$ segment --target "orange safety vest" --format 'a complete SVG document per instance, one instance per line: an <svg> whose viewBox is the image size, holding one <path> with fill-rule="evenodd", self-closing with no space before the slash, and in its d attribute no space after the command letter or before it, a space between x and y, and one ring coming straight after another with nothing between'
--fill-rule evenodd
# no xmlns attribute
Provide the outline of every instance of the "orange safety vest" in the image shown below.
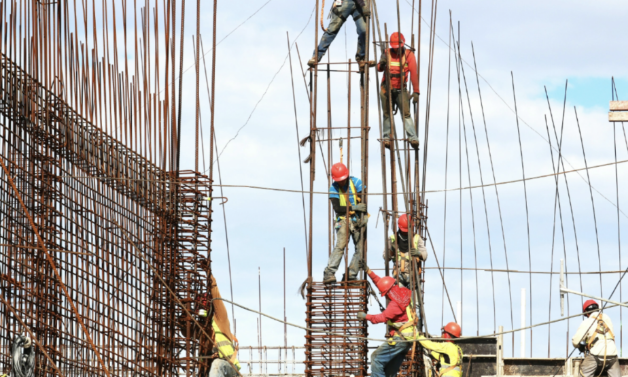
<svg viewBox="0 0 628 377"><path fill-rule="evenodd" d="M399 57L393 57L389 50L386 51L388 58L391 80L391 84L392 88L397 89L401 89L401 73L403 69L404 74L403 85L405 86L408 80L409 70L407 62L410 51L403 49L403 54L400 61Z"/></svg>

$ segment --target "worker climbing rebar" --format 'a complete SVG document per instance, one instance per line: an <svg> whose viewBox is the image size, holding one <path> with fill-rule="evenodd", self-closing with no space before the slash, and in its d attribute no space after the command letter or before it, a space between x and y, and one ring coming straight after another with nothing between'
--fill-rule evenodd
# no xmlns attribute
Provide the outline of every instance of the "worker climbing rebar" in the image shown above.
<svg viewBox="0 0 628 377"><path fill-rule="evenodd" d="M358 178L350 177L348 168L342 163L337 163L332 166L331 173L334 182L331 186L329 192L329 198L336 215L335 223L336 237L336 243L324 272L323 283L330 284L336 282L335 274L341 261L345 248L347 247L350 233L355 246L355 251L350 263L348 271L347 281L352 281L356 279L362 263L363 239L361 235L361 228L366 226L368 219L366 203L361 203L358 194L362 192L363 188L362 181ZM355 214L359 212L365 215L359 217ZM342 280L346 280L344 276Z"/></svg>
<svg viewBox="0 0 628 377"><path fill-rule="evenodd" d="M211 340L211 355L207 355L212 359L208 377L234 377L239 376L240 364L237 358L238 348L238 341L234 334L230 331L230 323L225 305L222 300L214 300L221 297L215 278L211 276L209 292L198 295L195 299L195 313L198 318L199 323L204 324L207 320L211 319L211 326L213 337ZM186 332L182 325L182 331L185 336L191 335Z"/></svg>
<svg viewBox="0 0 628 377"><path fill-rule="evenodd" d="M355 58L362 70L364 66L366 58L365 57L366 45L365 47L367 24L366 18L370 16L370 11L369 0L335 0L332 5L331 12L331 20L329 26L325 31L318 46L318 61L315 49L312 57L307 63L310 67L314 67L322 58L335 38L348 17L351 15L355 23L358 36L358 43Z"/></svg>
<svg viewBox="0 0 628 377"><path fill-rule="evenodd" d="M411 280L410 268L413 257L418 261L425 261L427 258L427 251L423 240L419 234L414 234L413 239L412 248L409 247L408 222L407 214L404 214L398 218L398 229L396 235L390 235L388 249L391 253L387 256L385 250L383 256L386 263L391 260L395 261L393 276L398 279L399 285L410 289Z"/></svg>
<svg viewBox="0 0 628 377"><path fill-rule="evenodd" d="M415 105L418 101L419 97L419 89L416 60L413 52L405 48L405 40L404 35L396 32L390 36L390 47L383 53L377 66L378 71L382 72L389 68L390 82L387 82L387 75L383 76L380 93L380 97L383 111L383 143L386 148L390 148L391 120L391 114L394 110L390 108L390 103L397 106L402 111L404 127L409 140L413 148L418 149L419 143L414 124L411 117L410 108L410 98L407 85L409 74L411 79L413 92L411 97ZM388 96L392 96L390 102ZM398 52L401 48L401 54Z"/></svg>
<svg viewBox="0 0 628 377"><path fill-rule="evenodd" d="M593 300L587 300L583 306L583 314L586 318L581 324L572 339L572 344L586 355L580 367L581 377L590 377L607 372L608 377L621 377L621 372L617 355L617 351L614 339L613 325L609 317L605 314L599 311L599 306L597 302Z"/></svg>
<svg viewBox="0 0 628 377"><path fill-rule="evenodd" d="M411 302L412 294L411 290L397 285L394 277L386 276L381 278L366 266L366 272L379 289L381 296L385 296L390 300L386 308L382 313L375 315L368 315L363 312L358 313L358 318L367 320L374 324L387 323L391 330L389 340L378 347L373 353L371 359L371 377L383 377L396 375L406 355L412 346L412 342L405 342L405 340L414 340L418 334L417 324L418 320Z"/></svg>

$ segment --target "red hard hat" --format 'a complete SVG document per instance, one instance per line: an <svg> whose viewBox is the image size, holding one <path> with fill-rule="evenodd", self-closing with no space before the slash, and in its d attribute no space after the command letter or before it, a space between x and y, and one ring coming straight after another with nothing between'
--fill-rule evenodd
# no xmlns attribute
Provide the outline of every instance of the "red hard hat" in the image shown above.
<svg viewBox="0 0 628 377"><path fill-rule="evenodd" d="M461 335L461 328L458 324L454 322L450 322L443 327L442 330L444 332L455 338L459 338Z"/></svg>
<svg viewBox="0 0 628 377"><path fill-rule="evenodd" d="M399 229L403 232L407 232L408 230L408 221L407 214L404 214L400 216L398 220L398 225Z"/></svg>
<svg viewBox="0 0 628 377"><path fill-rule="evenodd" d="M588 310L586 310L590 307L588 306L595 305L598 309L599 307L598 303L594 300L588 300L584 302L583 307L583 312L586 312L590 310L593 310L593 308Z"/></svg>
<svg viewBox="0 0 628 377"><path fill-rule="evenodd" d="M349 174L349 172L346 166L342 163L337 163L332 166L331 172L332 178L335 182L342 181L348 178Z"/></svg>
<svg viewBox="0 0 628 377"><path fill-rule="evenodd" d="M386 295L395 284L396 282L395 278L388 276L384 276L386 277L382 277L377 283L377 286L380 292L382 297Z"/></svg>
<svg viewBox="0 0 628 377"><path fill-rule="evenodd" d="M405 39L403 35L397 32L395 32L391 34L390 39L390 47L394 49L397 49L405 44Z"/></svg>

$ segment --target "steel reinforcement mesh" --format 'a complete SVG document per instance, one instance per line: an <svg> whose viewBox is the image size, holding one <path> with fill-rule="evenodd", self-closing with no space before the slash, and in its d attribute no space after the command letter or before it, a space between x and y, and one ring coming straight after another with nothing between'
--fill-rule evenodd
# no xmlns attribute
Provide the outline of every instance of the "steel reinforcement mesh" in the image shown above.
<svg viewBox="0 0 628 377"><path fill-rule="evenodd" d="M306 323L309 327L339 334L367 337L368 333L366 321L357 319L357 312L367 312L367 290L366 281L358 281L355 286L347 286L342 283L327 285L320 283L313 283L308 290L308 306ZM365 376L367 372L367 363L368 343L366 339L350 338L322 332L308 332L306 336L305 367L305 376Z"/></svg>
<svg viewBox="0 0 628 377"><path fill-rule="evenodd" d="M172 177L93 126L2 55L0 61L0 158L6 168L0 169L0 362L0 374L10 372L9 349L14 337L28 327L37 340L36 376L177 376L182 372L195 373L199 368L197 338L181 336L180 327L186 325L185 315L174 301L173 290L191 311L194 293L206 290L209 262L210 209L205 198L211 194L209 179L189 171L180 178L183 183L180 190L174 187Z"/></svg>

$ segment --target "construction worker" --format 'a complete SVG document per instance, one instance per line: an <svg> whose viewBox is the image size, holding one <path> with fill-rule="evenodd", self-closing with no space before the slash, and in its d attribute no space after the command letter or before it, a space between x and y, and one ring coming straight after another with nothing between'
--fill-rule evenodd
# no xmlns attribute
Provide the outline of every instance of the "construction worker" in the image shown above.
<svg viewBox="0 0 628 377"><path fill-rule="evenodd" d="M591 377L595 375L607 372L608 377L620 377L621 373L617 355L617 351L614 339L613 325L609 317L605 314L599 311L599 306L597 302L593 300L587 300L583 306L583 313L586 318L579 327L572 339L573 346L585 353L585 357L581 365L580 370L583 377Z"/></svg>
<svg viewBox="0 0 628 377"><path fill-rule="evenodd" d="M388 342L381 344L373 353L371 359L371 377L383 377L396 375L406 355L412 346L412 342L406 342L406 340L413 340L419 334L416 327L417 321L411 302L412 292L406 288L396 285L396 280L389 275L381 278L367 267L366 271L378 288L382 297L385 296L390 300L386 308L382 313L375 315L368 315L363 312L358 312L358 318L367 320L374 324L387 323L391 329Z"/></svg>
<svg viewBox="0 0 628 377"><path fill-rule="evenodd" d="M386 148L390 148L391 119L391 112L390 103L403 110L403 121L406 133L413 148L418 148L419 144L414 125L410 113L410 101L407 83L409 73L411 78L413 91L412 98L414 104L418 103L419 95L419 88L415 55L410 50L405 48L405 40L404 35L396 32L390 36L390 48L386 49L382 55L378 64L377 69L381 72L385 71L388 66L390 70L390 85L388 85L385 74L383 78L380 93L384 119L383 134L383 143ZM389 103L389 95L393 97ZM399 55L399 49L401 46L401 55ZM390 93L387 86L390 86Z"/></svg>
<svg viewBox="0 0 628 377"><path fill-rule="evenodd" d="M342 163L337 163L332 166L331 173L334 182L331 186L329 192L329 198L336 215L335 223L336 237L336 244L330 256L328 264L324 272L323 283L330 284L336 282L335 274L338 268L344 253L344 249L348 244L349 233L353 239L355 247L355 251L349 266L349 274L347 278L348 281L356 280L361 265L363 240L361 234L362 227L366 226L368 219L367 209L366 204L360 202L358 194L362 192L363 187L361 179L349 176L349 172L346 166ZM350 218L346 219L348 210Z"/></svg>
<svg viewBox="0 0 628 377"><path fill-rule="evenodd" d="M442 341L433 341L429 340L423 335L418 335L417 339L424 348L430 352L433 359L437 360L440 365L438 376L442 377L446 376L451 377L462 377L462 369L463 353L459 346L450 340ZM458 338L461 336L461 328L456 322L450 322L441 329L441 338L451 339Z"/></svg>
<svg viewBox="0 0 628 377"><path fill-rule="evenodd" d="M211 352L213 359L208 377L234 377L239 375L238 371L242 368L237 358L238 346L238 339L230 332L230 324L226 308L222 300L216 300L216 298L221 298L220 292L217 286L215 278L211 275L210 290L211 294L200 294L195 300L196 313L201 323L205 322L212 307L213 308L212 323L212 328L213 338L211 344ZM209 300L211 296L214 300Z"/></svg>
<svg viewBox="0 0 628 377"><path fill-rule="evenodd" d="M398 229L396 235L389 236L389 246L390 254L387 260L395 260L395 255L397 257L393 273L394 277L399 279L399 284L404 287L409 288L411 280L410 269L411 257L419 261L425 261L427 258L427 252L422 237L418 234L414 234L412 248L409 248L408 231L408 219L407 214L402 214L398 220ZM384 251L384 260L387 257Z"/></svg>
<svg viewBox="0 0 628 377"><path fill-rule="evenodd" d="M307 63L310 67L314 67L323 57L348 17L352 16L356 26L356 30L358 34L358 44L355 58L362 70L365 63L365 54L366 24L365 18L370 16L370 8L368 5L368 0L335 0L332 5L331 14L331 20L327 29L324 33L318 46L318 62L316 59L316 49L311 59Z"/></svg>

